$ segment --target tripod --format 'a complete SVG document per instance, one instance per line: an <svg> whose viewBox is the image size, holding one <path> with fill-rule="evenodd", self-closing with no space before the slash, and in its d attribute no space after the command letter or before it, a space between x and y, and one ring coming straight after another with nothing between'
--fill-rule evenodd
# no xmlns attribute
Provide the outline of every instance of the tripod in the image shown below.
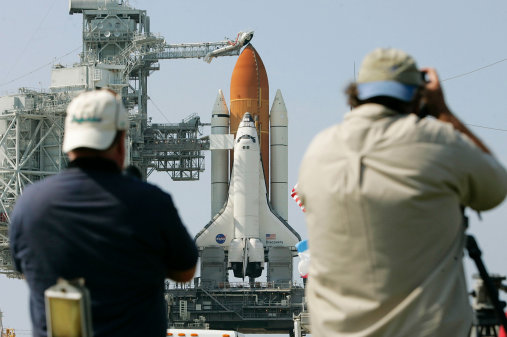
<svg viewBox="0 0 507 337"><path fill-rule="evenodd" d="M507 319L503 310L506 304L505 302L499 300L498 293L498 288L504 288L501 282L506 279L505 277L489 275L481 258L481 252L474 237L467 234L466 241L466 248L470 257L473 259L479 272L479 275L474 275L476 282L476 288L472 294L475 298L474 305L475 317L474 321L475 333L475 337L497 337L497 326L503 326L504 330L507 331Z"/></svg>

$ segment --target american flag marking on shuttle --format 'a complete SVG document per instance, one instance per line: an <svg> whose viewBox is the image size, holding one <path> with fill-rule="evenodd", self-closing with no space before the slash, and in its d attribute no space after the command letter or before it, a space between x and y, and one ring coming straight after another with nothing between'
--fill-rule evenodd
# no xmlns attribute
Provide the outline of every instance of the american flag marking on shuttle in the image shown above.
<svg viewBox="0 0 507 337"><path fill-rule="evenodd" d="M295 200L298 205L302 210L304 212L306 212L306 210L302 202L297 193L297 183L292 190L291 195L291 197Z"/></svg>
<svg viewBox="0 0 507 337"><path fill-rule="evenodd" d="M266 234L266 240L276 240L276 234Z"/></svg>

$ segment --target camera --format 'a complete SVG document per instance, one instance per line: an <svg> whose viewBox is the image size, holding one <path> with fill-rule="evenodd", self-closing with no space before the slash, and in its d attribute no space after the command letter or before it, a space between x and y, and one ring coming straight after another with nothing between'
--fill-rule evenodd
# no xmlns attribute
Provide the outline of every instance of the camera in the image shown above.
<svg viewBox="0 0 507 337"><path fill-rule="evenodd" d="M423 83L428 83L430 82L427 75L427 72L423 71L420 72Z"/></svg>

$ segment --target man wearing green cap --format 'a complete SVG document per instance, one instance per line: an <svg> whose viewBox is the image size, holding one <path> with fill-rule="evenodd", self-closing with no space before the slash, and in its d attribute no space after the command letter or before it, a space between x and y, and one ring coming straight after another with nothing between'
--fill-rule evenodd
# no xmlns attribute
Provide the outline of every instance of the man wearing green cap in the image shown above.
<svg viewBox="0 0 507 337"><path fill-rule="evenodd" d="M298 192L306 208L310 253L312 257L307 291L313 336L390 336L468 336L472 320L462 262L464 239L461 205L477 210L491 209L501 203L507 192L507 173L486 147L447 107L436 71L430 68L418 69L413 58L402 51L394 49L378 49L365 56L357 81L347 89L352 110L341 123L325 130L315 137L305 155L300 169Z"/></svg>

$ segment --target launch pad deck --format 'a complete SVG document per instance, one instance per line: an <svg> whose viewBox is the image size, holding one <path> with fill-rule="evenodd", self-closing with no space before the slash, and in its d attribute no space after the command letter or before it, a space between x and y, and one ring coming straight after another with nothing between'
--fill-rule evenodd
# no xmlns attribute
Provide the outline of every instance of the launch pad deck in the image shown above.
<svg viewBox="0 0 507 337"><path fill-rule="evenodd" d="M235 330L244 333L286 333L292 331L294 326L293 318L304 311L304 289L302 285L289 282L282 283L266 282L240 283L226 282L212 286L202 286L197 279L193 284L182 284L166 283L166 299L168 306L169 325L174 328L185 328L206 327L213 329Z"/></svg>

